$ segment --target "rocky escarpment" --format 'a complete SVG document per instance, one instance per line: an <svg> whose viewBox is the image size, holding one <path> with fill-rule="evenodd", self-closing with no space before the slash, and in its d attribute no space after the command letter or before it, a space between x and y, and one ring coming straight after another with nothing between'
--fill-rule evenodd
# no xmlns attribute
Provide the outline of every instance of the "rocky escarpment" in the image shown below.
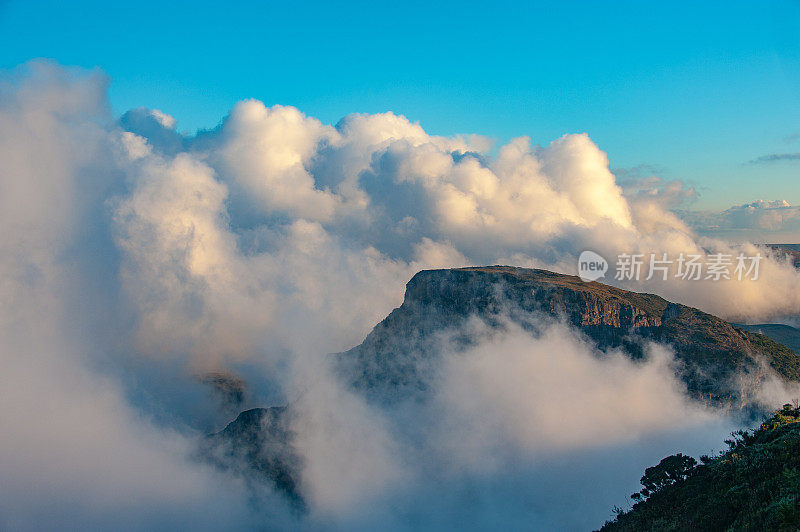
<svg viewBox="0 0 800 532"><path fill-rule="evenodd" d="M441 347L440 336L443 331L454 331L450 345L466 345L475 340L463 327L470 317L477 317L495 328L502 328L508 319L535 333L542 325L555 320L562 320L578 329L602 351L618 347L634 358L642 357L645 341L652 340L670 345L682 366L679 370L691 393L706 402L744 406L749 393L755 390L765 375L766 364L787 380L800 380L800 357L789 349L765 336L745 331L721 319L693 308L672 303L656 295L631 292L594 282L586 283L576 277L542 270L496 266L486 267L421 271L408 283L403 304L376 326L361 345L339 355L342 372L357 388L373 398L390 401L427 388Z"/></svg>

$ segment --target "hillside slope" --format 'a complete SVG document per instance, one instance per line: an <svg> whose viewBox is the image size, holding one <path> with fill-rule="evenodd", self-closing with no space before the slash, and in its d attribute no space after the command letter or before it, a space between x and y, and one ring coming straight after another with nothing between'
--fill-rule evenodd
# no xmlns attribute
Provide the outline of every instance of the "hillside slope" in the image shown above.
<svg viewBox="0 0 800 532"><path fill-rule="evenodd" d="M615 520L605 524L601 530L606 532L621 531L676 530L696 531L715 530L761 530L792 531L800 529L800 409L787 405L753 431L737 433L736 438L729 441L729 450L716 457L702 457L701 464L674 476L677 480L665 480L663 465L668 463L668 459L653 468L648 468L642 484L660 478L663 485L642 502L636 503L630 511L618 515Z"/></svg>
<svg viewBox="0 0 800 532"><path fill-rule="evenodd" d="M769 324L747 325L737 325L737 327L747 331L765 335L773 340L790 348L796 353L800 354L800 329L784 324Z"/></svg>

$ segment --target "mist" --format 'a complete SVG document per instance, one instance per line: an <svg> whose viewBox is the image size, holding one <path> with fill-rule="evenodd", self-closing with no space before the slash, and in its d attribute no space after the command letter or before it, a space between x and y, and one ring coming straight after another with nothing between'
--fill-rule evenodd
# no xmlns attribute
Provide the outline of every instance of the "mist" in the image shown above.
<svg viewBox="0 0 800 532"><path fill-rule="evenodd" d="M746 422L738 414L699 404L688 397L685 385L675 375L673 353L658 344L649 345L645 359L635 362L620 352L601 352L562 323L539 323L540 333L534 334L508 322L500 329L472 319L462 330L445 332L439 339L442 356L424 366L431 374L425 397L388 404L368 400L352 392L344 380L317 365L317 374L306 379L294 423L297 447L306 462L302 477L312 507L308 523L346 528L453 528L482 529L499 526L551 530L583 530L597 527L610 517L613 506L625 506L644 468L679 450L699 455L721 450L721 442L733 430ZM451 336L468 334L477 340L468 347L456 348Z"/></svg>

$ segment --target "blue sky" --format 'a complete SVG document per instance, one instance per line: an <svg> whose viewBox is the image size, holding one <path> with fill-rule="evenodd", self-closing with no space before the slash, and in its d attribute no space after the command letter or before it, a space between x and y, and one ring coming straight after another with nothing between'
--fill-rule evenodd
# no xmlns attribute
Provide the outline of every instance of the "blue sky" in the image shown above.
<svg viewBox="0 0 800 532"><path fill-rule="evenodd" d="M432 3L320 2L4 2L0 1L0 68L10 68L34 57L49 57L63 64L102 68L112 79L110 95L116 113L137 106L155 107L178 118L178 128L186 131L215 126L237 100L254 96L268 104L288 104L332 124L348 113L394 111L421 123L427 131L438 134L479 133L504 141L522 134L544 144L565 133L587 132L609 156L613 167L628 168L646 164L664 177L681 179L697 187L701 195L697 208L721 208L758 199L783 199L800 204L800 159L751 164L747 161L774 154L800 153L800 2L676 2L656 4L645 2Z"/></svg>

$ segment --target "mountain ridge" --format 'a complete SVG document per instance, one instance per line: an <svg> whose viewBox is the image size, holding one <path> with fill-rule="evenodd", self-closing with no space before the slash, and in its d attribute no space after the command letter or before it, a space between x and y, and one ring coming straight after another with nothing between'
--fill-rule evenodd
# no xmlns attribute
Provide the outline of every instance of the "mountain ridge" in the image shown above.
<svg viewBox="0 0 800 532"><path fill-rule="evenodd" d="M408 282L403 304L395 309L370 332L362 344L338 355L346 373L352 374L354 387L374 395L382 388L387 396L395 395L393 388L426 389L425 377L416 374L435 358L437 349L435 333L444 329L457 330L473 315L494 327L501 327L505 316L535 333L536 321L564 321L587 336L602 351L619 347L633 358L641 358L647 340L671 345L677 360L685 366L683 377L694 396L715 404L728 403L745 406L746 390L737 390L736 386L746 385L738 377L745 374L753 378L755 387L766 375L761 361L765 361L785 380L800 380L800 357L789 348L763 335L743 330L722 319L694 308L671 302L657 295L633 292L596 282L583 282L579 277L542 270L503 266L489 266L420 271ZM454 341L469 345L470 339L457 336ZM739 383L728 382L735 374Z"/></svg>

